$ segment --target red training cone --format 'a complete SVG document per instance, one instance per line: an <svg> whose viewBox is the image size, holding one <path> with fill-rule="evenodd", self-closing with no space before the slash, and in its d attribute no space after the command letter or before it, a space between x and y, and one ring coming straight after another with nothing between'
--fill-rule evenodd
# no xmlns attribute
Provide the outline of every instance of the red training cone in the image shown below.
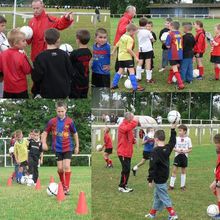
<svg viewBox="0 0 220 220"><path fill-rule="evenodd" d="M41 189L41 185L40 180L38 177L35 188L36 190L40 190Z"/></svg>
<svg viewBox="0 0 220 220"><path fill-rule="evenodd" d="M10 176L7 181L7 186L12 186L12 180L11 176Z"/></svg>
<svg viewBox="0 0 220 220"><path fill-rule="evenodd" d="M50 178L50 183L54 183L55 181L54 182L54 177L52 175Z"/></svg>
<svg viewBox="0 0 220 220"><path fill-rule="evenodd" d="M77 209L76 207L75 213L79 215L84 215L88 214L88 209L87 207L85 194L84 192L80 192L78 202Z"/></svg>
<svg viewBox="0 0 220 220"><path fill-rule="evenodd" d="M65 199L65 196L62 183L60 181L58 185L58 186L57 201L61 202L62 201Z"/></svg>

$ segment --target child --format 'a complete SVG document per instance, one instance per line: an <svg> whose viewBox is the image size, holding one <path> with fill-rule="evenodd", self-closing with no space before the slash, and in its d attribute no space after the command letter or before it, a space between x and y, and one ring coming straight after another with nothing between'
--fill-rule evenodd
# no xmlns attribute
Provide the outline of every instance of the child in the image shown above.
<svg viewBox="0 0 220 220"><path fill-rule="evenodd" d="M163 72L168 65L168 49L165 44L165 42L161 40L161 37L163 34L170 31L170 23L172 22L172 18L166 18L165 23L165 27L160 31L159 38L160 39L162 43L162 61L161 70L160 68L159 72Z"/></svg>
<svg viewBox="0 0 220 220"><path fill-rule="evenodd" d="M155 133L154 137L156 146L153 151L151 155L149 173L148 179L149 185L149 187L153 187L153 182L155 186L154 195L154 203L152 209L151 209L149 214L145 215L145 217L150 218L155 218L156 216L157 211L161 211L164 207L168 210L169 214L168 220L174 220L178 219L178 217L173 209L171 200L169 197L167 190L167 183L166 183L169 177L169 158L176 143L176 137L175 124L173 124L171 128L171 136L168 144L165 144L165 132L162 130L157 130Z"/></svg>
<svg viewBox="0 0 220 220"><path fill-rule="evenodd" d="M133 91L142 91L145 89L140 86L138 86L137 80L135 75L134 62L133 58L138 62L140 61L139 60L135 53L133 51L135 33L136 33L138 29L137 28L134 24L128 24L126 28L127 33L123 35L122 36L114 48L112 52L113 55L117 49L118 47L118 54L119 68L118 72L115 73L113 80L111 90L118 89L118 84L123 72L124 68L127 68L130 74L129 76L133 89Z"/></svg>
<svg viewBox="0 0 220 220"><path fill-rule="evenodd" d="M14 153L16 162L19 166L17 176L17 182L20 183L21 177L25 174L27 173L28 163L28 147L29 143L28 140L27 140L23 138L23 134L21 130L17 130L16 132L15 130L15 135L16 141L14 145Z"/></svg>
<svg viewBox="0 0 220 220"><path fill-rule="evenodd" d="M168 49L168 59L170 63L171 67L168 79L168 83L171 84L173 76L175 76L177 80L178 88L180 90L184 89L184 84L181 78L181 76L178 68L183 57L182 37L179 31L180 24L176 21L170 23L170 30L169 34L166 39L166 43L165 44Z"/></svg>
<svg viewBox="0 0 220 220"><path fill-rule="evenodd" d="M73 73L73 69L68 56L67 53L59 49L60 39L60 34L58 30L54 28L52 28L45 31L44 37L47 44L47 49L39 54L36 58L33 64L34 68L32 75L32 79L34 82L35 89L32 90L35 96L39 93L42 98L65 98L69 96L70 92L70 86L71 76Z"/></svg>
<svg viewBox="0 0 220 220"><path fill-rule="evenodd" d="M150 159L151 154L153 150L154 144L154 132L155 132L154 128L147 128L147 133L144 137L143 140L142 145L144 145L143 154L143 158L140 163L139 163L132 168L133 174L135 177L136 175L136 173L139 167L145 164L146 161Z"/></svg>
<svg viewBox="0 0 220 220"><path fill-rule="evenodd" d="M16 162L14 151L14 145L16 141L15 131L12 135L10 142L10 144L9 153L12 160L12 162L14 166L14 172L12 177L14 181L15 179L16 181L16 177L18 174L18 169L19 167L17 163Z"/></svg>
<svg viewBox="0 0 220 220"><path fill-rule="evenodd" d="M8 49L0 53L0 70L3 74L4 88L3 94L3 98L28 98L28 87L27 82L26 75L31 73L32 69L27 57L23 51L27 45L25 37L25 34L21 32L17 27L16 29L12 29L8 34L8 40L11 47L11 48Z"/></svg>
<svg viewBox="0 0 220 220"><path fill-rule="evenodd" d="M48 123L41 137L43 150L49 150L46 142L48 136L51 131L52 135L52 148L56 155L57 164L58 172L59 177L64 189L64 193L69 196L70 190L71 166L70 166L73 150L77 155L79 152L79 143L78 134L74 124L73 120L66 115L67 110L67 106L64 102L60 101L56 103L56 109L57 117L52 118ZM73 137L75 142L75 148L73 142Z"/></svg>
<svg viewBox="0 0 220 220"><path fill-rule="evenodd" d="M185 125L181 125L178 127L179 135L176 140L176 144L174 149L175 153L175 156L173 166L174 164L172 175L171 177L169 189L171 190L175 189L174 188L176 178L176 174L179 166L181 169L181 190L183 190L183 191L187 188L185 187L186 177L186 169L188 165L188 155L192 150L192 145L191 140L187 135L187 128Z"/></svg>
<svg viewBox="0 0 220 220"><path fill-rule="evenodd" d="M88 47L88 44L90 40L90 34L88 30L78 30L76 34L76 41L79 48L73 51L70 56L70 59L76 73L73 76L72 80L70 98L87 98L87 96L89 88L89 63L92 57L92 54Z"/></svg>
<svg viewBox="0 0 220 220"><path fill-rule="evenodd" d="M193 78L193 59L194 53L193 49L195 45L195 39L191 32L192 30L192 26L191 22L186 22L188 23L183 23L183 32L185 33L183 36L183 60L181 61L181 65L180 69L181 75L182 80L187 82L190 83L192 82Z"/></svg>
<svg viewBox="0 0 220 220"><path fill-rule="evenodd" d="M199 76L197 78L198 80L202 80L204 75L204 69L202 61L203 57L203 55L205 52L206 47L205 32L203 28L203 23L200 21L196 21L194 24L194 25L196 32L195 40L196 42L194 48L194 52L197 64L197 69L199 69Z"/></svg>
<svg viewBox="0 0 220 220"><path fill-rule="evenodd" d="M95 37L95 43L93 46L93 54L92 73L92 85L95 87L105 87L110 88L110 46L108 42L107 41L107 37L108 37L106 29L102 28L100 28L96 30Z"/></svg>
<svg viewBox="0 0 220 220"><path fill-rule="evenodd" d="M142 66L145 61L146 79L149 84L150 83L154 83L154 81L152 78L151 61L153 57L153 50L152 43L154 40L154 39L150 31L146 29L147 22L148 22L146 18L142 17L144 18L140 18L139 23L140 26L137 33L138 44L139 52L139 60L136 69L136 78L139 80L141 80L142 76L141 78Z"/></svg>
<svg viewBox="0 0 220 220"><path fill-rule="evenodd" d="M110 137L109 131L110 133L110 128L108 127L106 127L104 131L104 143L103 147L105 148L104 153L104 159L106 162L106 168L112 168L113 166L112 161L109 157L111 153L112 154L113 147L112 142L111 135Z"/></svg>
<svg viewBox="0 0 220 220"><path fill-rule="evenodd" d="M219 211L220 209L220 134L216 134L213 139L214 142L216 147L217 159L215 171L215 178L213 182L211 183L210 188L212 192L213 192L217 199ZM218 220L220 219L220 211L218 215L217 213L217 215L213 217L213 219Z"/></svg>
<svg viewBox="0 0 220 220"><path fill-rule="evenodd" d="M40 158L40 164L43 164L43 155L42 144L40 140L40 131L36 129L35 128L32 132L32 137L34 137L30 140L28 148L29 150L28 160L29 168L29 179L33 179L33 182L36 184L38 177L38 163Z"/></svg>

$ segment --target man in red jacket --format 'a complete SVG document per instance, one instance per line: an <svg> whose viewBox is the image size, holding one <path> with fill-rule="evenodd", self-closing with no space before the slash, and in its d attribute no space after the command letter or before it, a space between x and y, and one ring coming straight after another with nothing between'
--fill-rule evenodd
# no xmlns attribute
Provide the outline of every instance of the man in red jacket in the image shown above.
<svg viewBox="0 0 220 220"><path fill-rule="evenodd" d="M135 118L133 114L129 112L126 112L124 118L123 122L119 125L118 130L118 140L117 153L122 166L121 178L118 190L121 192L131 192L134 190L132 189L127 187L127 185L130 173L131 167L131 159L133 155L133 145L135 144L135 140L133 130L138 124L138 118Z"/></svg>
<svg viewBox="0 0 220 220"><path fill-rule="evenodd" d="M59 30L62 30L67 28L71 25L73 21L72 12L67 13L67 14L60 18L54 17L55 16L50 16L45 12L44 5L42 0L33 0L32 3L32 8L34 13L34 17L29 21L29 25L32 29L33 30L33 34L32 39L28 40L28 44L31 44L31 60L34 61L37 55L41 52L45 50L47 46L45 41L44 40L44 33L47 29L51 28L55 28Z"/></svg>

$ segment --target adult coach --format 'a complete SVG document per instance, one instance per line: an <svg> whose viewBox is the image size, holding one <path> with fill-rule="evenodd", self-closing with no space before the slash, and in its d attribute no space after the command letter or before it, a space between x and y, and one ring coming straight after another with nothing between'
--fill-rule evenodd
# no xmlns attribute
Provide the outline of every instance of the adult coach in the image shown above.
<svg viewBox="0 0 220 220"><path fill-rule="evenodd" d="M74 149L75 154L79 154L79 143L78 134L76 128L72 119L66 116L67 106L64 102L60 101L56 105L56 109L57 117L51 119L48 123L43 133L41 138L43 150L48 150L47 141L48 134L51 132L52 134L52 148L56 155L57 164L58 172L59 177L64 189L64 194L69 195L70 180L71 174L71 168L70 164L73 151ZM73 142L73 138L75 142L75 148Z"/></svg>
<svg viewBox="0 0 220 220"><path fill-rule="evenodd" d="M133 155L133 145L135 144L135 140L133 130L138 124L138 118L135 118L133 114L129 112L125 112L124 118L123 122L119 125L118 130L118 140L117 153L122 166L121 177L118 190L125 193L131 192L134 190L132 189L127 187L127 185L130 173L131 167L131 159Z"/></svg>
<svg viewBox="0 0 220 220"><path fill-rule="evenodd" d="M29 25L33 30L33 36L29 41L28 39L28 44L31 44L31 60L34 61L36 56L41 52L46 49L46 43L44 40L44 33L47 29L51 28L55 28L59 30L62 30L67 28L72 24L73 20L72 12L66 13L63 17L59 18L46 14L44 7L43 1L41 0L33 0L32 3L32 8L34 13L34 17L29 21Z"/></svg>
<svg viewBox="0 0 220 220"><path fill-rule="evenodd" d="M136 9L135 7L130 5L130 6L127 7L124 14L120 19L118 24L115 37L114 42L114 46L115 46L121 37L122 35L126 33L126 29L127 25L131 23L133 18L136 14ZM119 68L118 63L118 58L116 58L115 69L116 73L117 72Z"/></svg>

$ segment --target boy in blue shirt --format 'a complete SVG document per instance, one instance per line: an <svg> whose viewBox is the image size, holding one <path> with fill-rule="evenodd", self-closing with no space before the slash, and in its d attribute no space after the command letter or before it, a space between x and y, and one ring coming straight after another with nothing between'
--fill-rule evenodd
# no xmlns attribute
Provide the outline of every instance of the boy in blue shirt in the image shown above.
<svg viewBox="0 0 220 220"><path fill-rule="evenodd" d="M95 87L105 87L110 88L110 46L108 42L107 43L108 37L106 29L102 28L98 28L96 31L95 36L95 43L93 46L93 54L92 73L92 85Z"/></svg>

